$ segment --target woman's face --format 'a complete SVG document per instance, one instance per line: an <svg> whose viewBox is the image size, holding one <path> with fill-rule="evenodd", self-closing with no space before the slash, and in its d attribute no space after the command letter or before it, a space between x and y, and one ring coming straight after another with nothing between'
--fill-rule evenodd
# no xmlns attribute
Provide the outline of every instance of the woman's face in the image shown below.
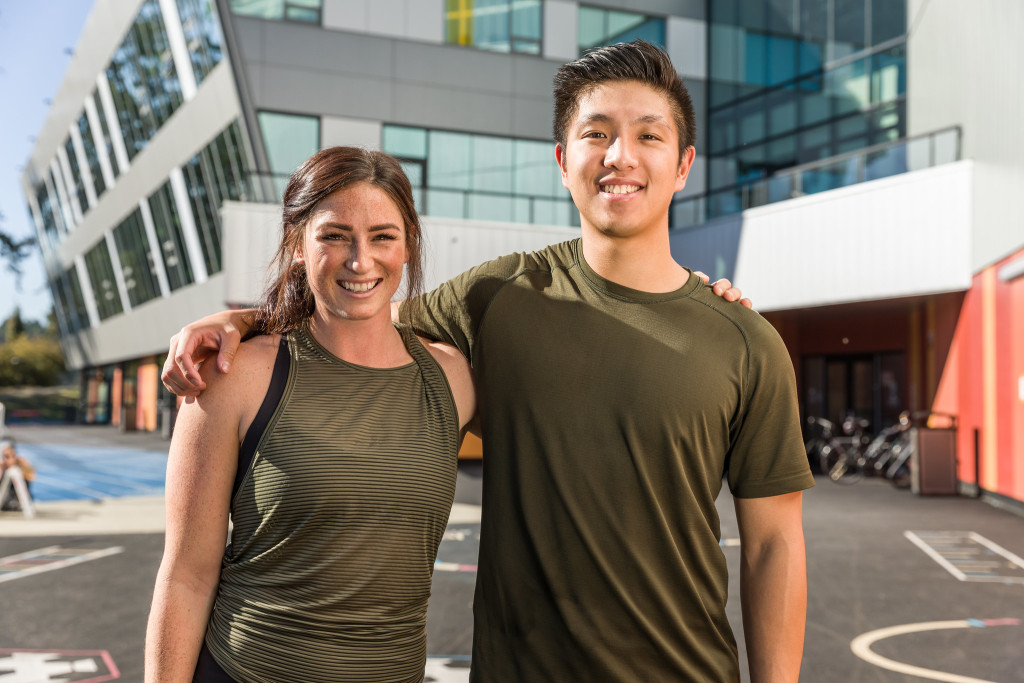
<svg viewBox="0 0 1024 683"><path fill-rule="evenodd" d="M309 285L315 297L317 315L328 323L337 320L366 320L379 317L390 321L390 302L401 282L404 265L409 260L404 223L398 206L383 190L369 183L360 182L336 192L322 201L306 224L302 243L294 255L296 262L305 263Z"/></svg>

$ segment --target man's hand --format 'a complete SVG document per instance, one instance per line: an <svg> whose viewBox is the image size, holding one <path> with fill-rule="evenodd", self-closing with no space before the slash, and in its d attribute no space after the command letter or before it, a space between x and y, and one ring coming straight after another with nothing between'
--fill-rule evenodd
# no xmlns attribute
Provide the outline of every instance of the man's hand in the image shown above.
<svg viewBox="0 0 1024 683"><path fill-rule="evenodd" d="M167 390L188 400L192 399L206 388L197 367L216 355L216 368L222 372L228 372L242 336L250 328L246 321L253 311L226 311L210 315L186 326L171 338L168 355L163 367L161 378Z"/></svg>
<svg viewBox="0 0 1024 683"><path fill-rule="evenodd" d="M752 309L752 301L748 298L742 298L742 293L740 289L732 286L731 281L725 278L722 278L713 283L712 287L715 294L731 302L739 301L744 306ZM701 278L705 283L709 283L709 276L701 271L694 271L694 274Z"/></svg>

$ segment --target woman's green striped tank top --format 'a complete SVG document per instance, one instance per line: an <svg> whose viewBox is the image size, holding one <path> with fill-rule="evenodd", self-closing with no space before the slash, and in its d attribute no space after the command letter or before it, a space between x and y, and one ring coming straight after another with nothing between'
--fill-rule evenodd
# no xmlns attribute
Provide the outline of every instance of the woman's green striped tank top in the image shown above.
<svg viewBox="0 0 1024 683"><path fill-rule="evenodd" d="M350 364L328 353L305 328L287 334L290 365L284 392L258 443L253 461L232 502L233 535L227 548L206 641L217 662L237 681L421 682L426 656L426 611L435 556L449 517L455 487L459 429L456 407L444 372L408 327L398 327L414 364L381 370Z"/></svg>

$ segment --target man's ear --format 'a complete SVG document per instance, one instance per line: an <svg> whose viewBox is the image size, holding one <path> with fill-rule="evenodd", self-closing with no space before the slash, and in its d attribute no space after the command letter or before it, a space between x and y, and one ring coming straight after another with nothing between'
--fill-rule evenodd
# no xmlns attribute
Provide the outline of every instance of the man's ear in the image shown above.
<svg viewBox="0 0 1024 683"><path fill-rule="evenodd" d="M684 150L680 160L680 163L674 188L676 192L682 190L685 186L687 178L695 158L695 149L692 145Z"/></svg>
<svg viewBox="0 0 1024 683"><path fill-rule="evenodd" d="M565 150L561 143L556 143L555 151L556 161L560 169L563 186L567 189L570 189L567 180L566 155Z"/></svg>

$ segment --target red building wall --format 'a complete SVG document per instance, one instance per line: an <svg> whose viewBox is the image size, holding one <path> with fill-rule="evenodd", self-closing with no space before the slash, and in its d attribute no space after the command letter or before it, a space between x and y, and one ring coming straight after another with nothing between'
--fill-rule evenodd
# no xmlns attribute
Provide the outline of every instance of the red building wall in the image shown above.
<svg viewBox="0 0 1024 683"><path fill-rule="evenodd" d="M1024 398L1021 394L1024 369L1024 276L1008 282L999 279L998 272L1003 265L1024 255L1023 250L977 274L964 300L956 327L952 347L943 371L932 410L958 415L958 437L959 475L962 481L981 484L982 489L1024 502Z"/></svg>

